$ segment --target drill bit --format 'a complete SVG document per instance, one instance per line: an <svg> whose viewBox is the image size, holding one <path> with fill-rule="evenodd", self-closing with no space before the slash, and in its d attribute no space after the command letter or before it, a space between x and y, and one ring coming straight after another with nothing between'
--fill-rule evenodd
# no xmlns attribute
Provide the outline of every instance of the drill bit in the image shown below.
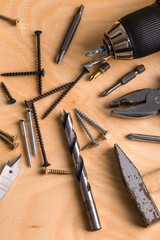
<svg viewBox="0 0 160 240"><path fill-rule="evenodd" d="M87 52L85 56L89 57L92 56L93 56L100 53L105 51L106 49L106 47L105 46L101 46L96 49L90 50L92 51Z"/></svg>
<svg viewBox="0 0 160 240"><path fill-rule="evenodd" d="M80 154L80 150L79 145L77 140L77 136L75 132L72 127L72 119L70 113L66 113L65 110L61 116L61 120L66 133L67 138L70 152L71 152L74 163L76 175L78 180L80 184L80 187L83 198L86 208L88 216L92 231L101 229L101 225L99 219L95 203L92 194L91 187L88 181L87 175L82 156Z"/></svg>
<svg viewBox="0 0 160 240"><path fill-rule="evenodd" d="M91 81L92 80L96 79L100 74L104 74L110 67L110 65L106 62L104 63L99 67L97 72L91 75L89 80Z"/></svg>
<svg viewBox="0 0 160 240"><path fill-rule="evenodd" d="M122 85L126 84L137 76L137 74L139 74L145 71L145 66L143 65L138 66L134 71L133 71L124 76L118 83L111 88L103 92L101 96L104 97L106 96L116 89Z"/></svg>
<svg viewBox="0 0 160 240"><path fill-rule="evenodd" d="M83 66L83 67L88 68L89 68L95 65L104 61L107 61L110 57L110 55L105 55L101 57L96 59L95 60L88 63Z"/></svg>
<svg viewBox="0 0 160 240"><path fill-rule="evenodd" d="M72 40L78 26L80 22L81 18L84 8L84 7L85 6L81 5L78 11L73 20L68 32L67 33L67 34L61 47L58 55L56 60L58 65L60 63L61 63L64 57L64 55L65 55Z"/></svg>

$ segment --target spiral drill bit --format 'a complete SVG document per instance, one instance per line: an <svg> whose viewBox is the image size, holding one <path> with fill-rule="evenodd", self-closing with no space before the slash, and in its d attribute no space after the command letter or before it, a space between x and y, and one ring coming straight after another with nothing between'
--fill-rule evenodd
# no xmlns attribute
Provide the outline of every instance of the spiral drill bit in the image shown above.
<svg viewBox="0 0 160 240"><path fill-rule="evenodd" d="M80 150L76 134L72 127L72 119L70 113L66 113L65 110L61 116L61 120L66 133L69 149L72 155L73 160L75 168L75 172L78 180L80 184L80 188L85 205L87 212L88 217L92 231L101 229L101 226L96 207L92 194L91 187L88 181L87 175L82 156L80 154Z"/></svg>

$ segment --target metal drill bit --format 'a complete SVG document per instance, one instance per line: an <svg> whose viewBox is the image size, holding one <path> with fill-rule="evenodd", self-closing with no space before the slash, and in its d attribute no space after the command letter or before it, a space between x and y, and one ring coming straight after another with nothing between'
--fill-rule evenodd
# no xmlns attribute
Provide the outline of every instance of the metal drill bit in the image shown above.
<svg viewBox="0 0 160 240"><path fill-rule="evenodd" d="M78 26L80 22L81 18L84 8L84 7L85 6L81 5L76 15L75 16L69 29L63 43L61 47L58 55L56 60L58 65L60 63L61 63L64 57L64 55L65 55L72 40Z"/></svg>
<svg viewBox="0 0 160 240"><path fill-rule="evenodd" d="M85 68L89 68L95 65L104 61L106 61L112 56L108 55L105 55L101 57L96 59L95 60L88 63L84 65Z"/></svg>
<svg viewBox="0 0 160 240"><path fill-rule="evenodd" d="M127 137L132 140L138 140L145 141L156 142L160 142L160 137L158 136L147 135L141 134L132 133L127 136Z"/></svg>
<svg viewBox="0 0 160 240"><path fill-rule="evenodd" d="M66 135L68 142L69 149L72 155L73 160L75 168L76 175L79 182L82 195L86 208L91 228L92 231L101 229L101 226L96 207L92 194L91 187L88 181L87 175L82 156L80 154L80 150L78 142L76 133L73 129L72 119L70 113L66 113L65 110L61 116L61 120L66 133Z"/></svg>
<svg viewBox="0 0 160 240"><path fill-rule="evenodd" d="M110 67L110 65L106 62L104 63L99 67L97 72L91 75L89 80L91 80L95 79L100 75L105 73Z"/></svg>
<svg viewBox="0 0 160 240"><path fill-rule="evenodd" d="M145 71L145 66L143 65L138 66L134 71L133 71L124 76L118 83L111 88L103 92L101 96L104 97L106 96L116 89L122 85L126 84L136 77L137 75L138 74L139 74Z"/></svg>
<svg viewBox="0 0 160 240"><path fill-rule="evenodd" d="M100 53L105 51L106 49L106 47L105 46L101 46L96 49L94 49L86 53L85 56L89 56L87 57L93 56Z"/></svg>

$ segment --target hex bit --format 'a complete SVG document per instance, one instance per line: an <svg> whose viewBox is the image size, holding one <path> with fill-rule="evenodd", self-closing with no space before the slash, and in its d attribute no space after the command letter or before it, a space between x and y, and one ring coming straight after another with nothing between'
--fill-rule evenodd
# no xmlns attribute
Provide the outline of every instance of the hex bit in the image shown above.
<svg viewBox="0 0 160 240"><path fill-rule="evenodd" d="M148 135L140 134L132 133L127 136L127 137L132 140L139 140L143 141L156 142L160 142L160 136L156 136Z"/></svg>
<svg viewBox="0 0 160 240"><path fill-rule="evenodd" d="M101 95L103 97L107 96L109 94L115 90L119 87L126 84L132 80L139 74L140 74L145 71L145 66L143 65L138 66L134 71L133 71L124 76L118 83L109 89L103 92Z"/></svg>
<svg viewBox="0 0 160 240"><path fill-rule="evenodd" d="M88 181L87 175L82 156L80 154L80 150L78 142L76 133L73 129L72 119L70 113L66 113L65 110L61 116L61 119L66 135L70 152L71 152L73 161L74 163L76 176L79 182L82 196L85 204L91 228L92 231L101 229L101 226L96 207L92 194L91 187Z"/></svg>
<svg viewBox="0 0 160 240"><path fill-rule="evenodd" d="M64 57L64 56L66 53L72 40L78 26L80 22L81 18L84 8L84 7L85 6L81 5L76 15L75 16L69 29L63 43L61 47L58 55L56 59L57 64L61 63Z"/></svg>

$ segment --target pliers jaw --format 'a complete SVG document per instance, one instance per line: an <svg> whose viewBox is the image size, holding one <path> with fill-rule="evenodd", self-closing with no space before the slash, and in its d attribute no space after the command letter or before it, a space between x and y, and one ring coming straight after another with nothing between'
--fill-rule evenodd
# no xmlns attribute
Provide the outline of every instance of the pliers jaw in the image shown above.
<svg viewBox="0 0 160 240"><path fill-rule="evenodd" d="M110 107L116 107L129 105L131 107L116 109L112 110L112 115L135 118L148 117L146 116L154 115L158 114L160 107L160 90L158 89L145 88L145 89L138 90L127 94L115 100L110 103Z"/></svg>

